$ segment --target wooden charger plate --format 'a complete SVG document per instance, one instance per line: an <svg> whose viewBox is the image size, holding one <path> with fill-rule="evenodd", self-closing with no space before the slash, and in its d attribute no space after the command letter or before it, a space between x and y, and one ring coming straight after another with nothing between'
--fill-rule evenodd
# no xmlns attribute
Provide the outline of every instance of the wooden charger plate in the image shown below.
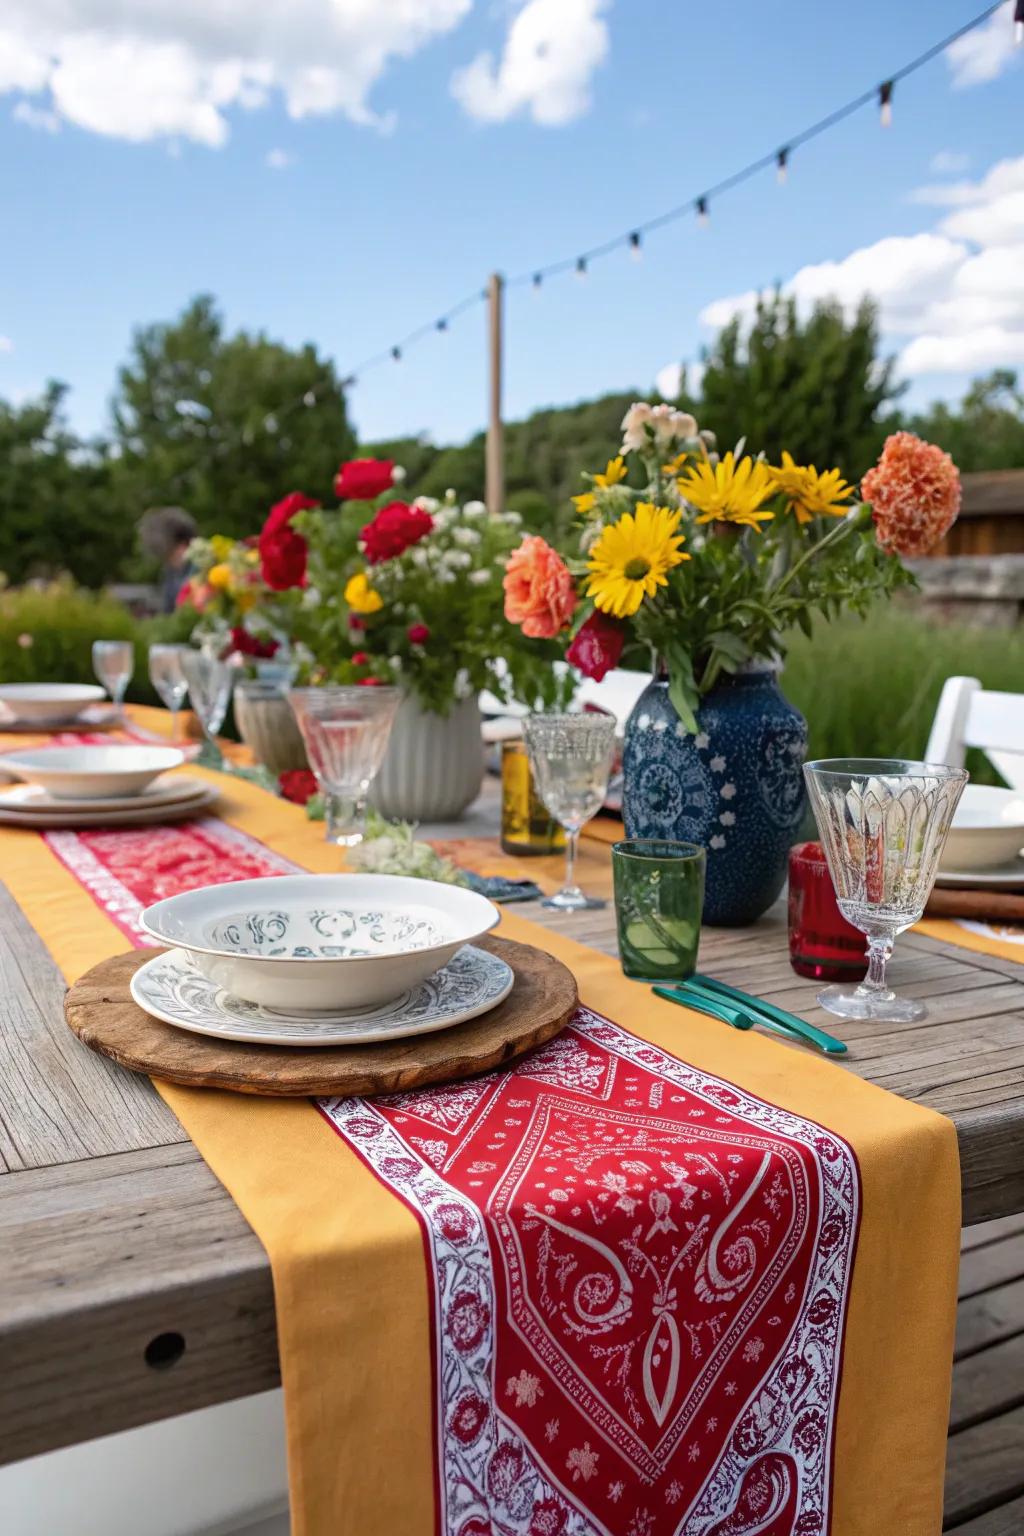
<svg viewBox="0 0 1024 1536"><path fill-rule="evenodd" d="M149 949L116 956L97 965L70 987L65 1000L65 1015L70 1028L89 1047L110 1057L122 1066L173 1083L268 1096L364 1096L403 1091L434 1083L455 1081L495 1068L553 1037L569 1022L579 1002L575 978L564 964L533 946L493 937L476 942L505 960L516 974L510 995L491 1012L442 1031L395 1041L338 1047L298 1048L221 1041L180 1030L145 1013L129 995L131 975L157 952Z"/></svg>

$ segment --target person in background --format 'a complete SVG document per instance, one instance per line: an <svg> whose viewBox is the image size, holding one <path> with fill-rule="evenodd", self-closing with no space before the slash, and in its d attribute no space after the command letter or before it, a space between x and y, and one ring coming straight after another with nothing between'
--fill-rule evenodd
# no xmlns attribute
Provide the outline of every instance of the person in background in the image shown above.
<svg viewBox="0 0 1024 1536"><path fill-rule="evenodd" d="M159 586L159 611L166 614L174 611L179 593L191 574L188 553L190 543L197 533L197 524L188 512L179 507L160 507L147 510L139 522L139 539L145 552L159 560L162 568Z"/></svg>

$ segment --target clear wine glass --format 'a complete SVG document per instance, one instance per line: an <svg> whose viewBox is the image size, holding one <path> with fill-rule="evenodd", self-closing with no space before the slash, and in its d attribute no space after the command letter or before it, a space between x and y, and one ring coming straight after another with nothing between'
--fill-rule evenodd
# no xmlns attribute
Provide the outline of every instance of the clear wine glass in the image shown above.
<svg viewBox="0 0 1024 1536"><path fill-rule="evenodd" d="M124 719L124 695L134 670L134 644L127 640L96 640L92 646L92 662L95 675L111 697L119 721Z"/></svg>
<svg viewBox="0 0 1024 1536"><path fill-rule="evenodd" d="M968 773L948 766L897 759L829 759L804 764L804 773L839 908L845 918L867 936L868 975L855 989L835 984L818 993L819 1004L840 1018L911 1022L921 1019L928 1012L922 1003L897 996L886 983L886 967L897 935L920 920L932 889L946 837Z"/></svg>
<svg viewBox="0 0 1024 1536"><path fill-rule="evenodd" d="M179 739L179 714L188 692L188 684L182 664L182 655L188 651L187 645L155 643L149 647L148 664L150 681L171 714L171 741L176 744Z"/></svg>
<svg viewBox="0 0 1024 1536"><path fill-rule="evenodd" d="M575 867L579 830L595 815L605 800L615 749L616 720L603 712L574 714L534 714L523 720L524 736L537 790L549 812L565 830L567 836L565 881L559 892L543 901L544 906L566 911L604 907L606 901L587 897L575 882Z"/></svg>
<svg viewBox="0 0 1024 1536"><path fill-rule="evenodd" d="M193 711L198 718L206 739L197 761L201 764L219 769L224 767L224 759L216 740L226 718L234 677L234 667L210 650L199 650L184 647L180 659Z"/></svg>
<svg viewBox="0 0 1024 1536"><path fill-rule="evenodd" d="M382 763L401 696L398 688L331 685L290 690L288 697L300 729L311 768L324 795L327 839L343 847L353 846L363 839L368 790Z"/></svg>

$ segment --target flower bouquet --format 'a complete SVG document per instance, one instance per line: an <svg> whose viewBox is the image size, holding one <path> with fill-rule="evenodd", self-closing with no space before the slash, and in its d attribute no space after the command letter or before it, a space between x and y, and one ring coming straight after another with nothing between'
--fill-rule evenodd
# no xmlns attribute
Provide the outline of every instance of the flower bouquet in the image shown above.
<svg viewBox="0 0 1024 1536"><path fill-rule="evenodd" d="M620 451L574 500L581 522L579 549L566 561L540 539L525 540L508 564L505 614L526 633L567 634L566 660L595 680L620 664L654 669L655 678L630 718L624 750L624 817L629 837L667 837L703 843L709 851L706 920L746 922L764 910L781 888L786 852L798 829L805 803L800 768L806 745L806 723L780 695L774 676L793 627L810 634L814 617L866 611L873 602L914 581L899 556L924 554L949 529L960 507L959 476L949 456L905 432L890 437L878 465L864 477L861 502L838 470L799 465L785 451L776 465L737 449L719 457L713 437L682 411L639 403L626 412Z"/></svg>

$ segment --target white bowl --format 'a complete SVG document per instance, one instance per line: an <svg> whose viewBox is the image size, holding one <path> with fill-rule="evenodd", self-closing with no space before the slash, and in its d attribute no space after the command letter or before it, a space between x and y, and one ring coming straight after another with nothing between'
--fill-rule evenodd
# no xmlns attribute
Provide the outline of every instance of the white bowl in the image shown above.
<svg viewBox="0 0 1024 1536"><path fill-rule="evenodd" d="M7 754L0 759L0 767L20 779L39 785L55 798L65 800L114 798L139 795L162 773L184 763L184 753L174 748L167 748L113 744L75 747L46 747Z"/></svg>
<svg viewBox="0 0 1024 1536"><path fill-rule="evenodd" d="M141 913L142 929L165 945L183 948L191 961L204 975L229 994L283 1013L302 1014L373 1006L394 1000L445 965L461 947L488 932L500 919L494 903L466 889L430 881L386 875L339 874L271 877L210 886L158 902Z"/></svg>
<svg viewBox="0 0 1024 1536"><path fill-rule="evenodd" d="M101 687L93 685L50 683L0 684L0 706L6 706L17 720L41 724L51 721L64 721L74 718L91 705L106 698L106 691Z"/></svg>
<svg viewBox="0 0 1024 1536"><path fill-rule="evenodd" d="M1005 788L969 784L965 788L957 807L941 858L941 869L964 871L994 868L1011 862L1024 847L1024 794Z"/></svg>

